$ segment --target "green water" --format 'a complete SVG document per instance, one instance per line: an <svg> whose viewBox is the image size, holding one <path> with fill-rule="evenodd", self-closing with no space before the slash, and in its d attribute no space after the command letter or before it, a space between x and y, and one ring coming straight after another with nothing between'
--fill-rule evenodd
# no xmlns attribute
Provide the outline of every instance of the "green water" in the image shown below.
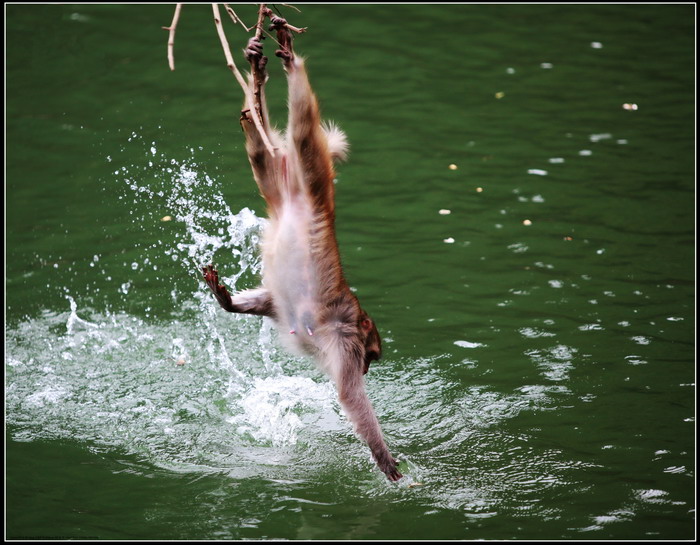
<svg viewBox="0 0 700 545"><path fill-rule="evenodd" d="M176 36L174 73L166 65L166 27L172 18L171 5L6 5L6 537L100 539L693 539L695 530L695 171L694 5L309 5L282 13L309 31L297 40L326 115L346 129L351 145L351 159L338 170L338 235L347 276L384 335L384 358L367 374L368 388L392 450L401 460L406 478L396 486L379 474L339 408L333 388L309 361L285 355L267 321L229 315L216 307L198 276L197 266L214 260L229 286L255 286L260 267L256 246L265 213L251 176L238 123L241 93L224 60L207 6L185 6ZM271 62L272 115L283 121L285 86L277 62ZM246 40L242 28L226 26L238 58ZM252 25L254 7L238 7L245 21Z"/></svg>

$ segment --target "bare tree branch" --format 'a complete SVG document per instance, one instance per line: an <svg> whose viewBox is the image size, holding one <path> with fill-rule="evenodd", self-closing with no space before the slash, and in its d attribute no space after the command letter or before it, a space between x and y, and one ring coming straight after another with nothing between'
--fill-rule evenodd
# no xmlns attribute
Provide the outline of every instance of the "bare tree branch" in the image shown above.
<svg viewBox="0 0 700 545"><path fill-rule="evenodd" d="M255 104L254 98L249 87L234 62L227 39L224 32L219 9L218 4L212 4L216 29L220 39L228 67L234 74L244 92L247 101L251 106ZM253 121L269 153L273 156L275 155L274 149L262 125L259 115L253 115Z"/></svg>
<svg viewBox="0 0 700 545"><path fill-rule="evenodd" d="M246 33L253 29L246 26L242 20L228 4L224 4L224 7L234 23L239 23L246 29Z"/></svg>
<svg viewBox="0 0 700 545"><path fill-rule="evenodd" d="M256 63L251 68L253 86L253 90L255 98L254 109L261 122L264 123L262 101L262 88L265 82L265 74ZM258 12L258 17L255 28L256 28L255 37L258 41L263 38L264 24L266 18L272 16L272 11L267 8L265 4L260 4Z"/></svg>
<svg viewBox="0 0 700 545"><path fill-rule="evenodd" d="M169 35L167 47L167 55L170 69L173 71L175 70L174 61L174 44L176 27L178 22L181 10L183 4L177 2L174 15L170 27L161 27L165 30L169 30Z"/></svg>

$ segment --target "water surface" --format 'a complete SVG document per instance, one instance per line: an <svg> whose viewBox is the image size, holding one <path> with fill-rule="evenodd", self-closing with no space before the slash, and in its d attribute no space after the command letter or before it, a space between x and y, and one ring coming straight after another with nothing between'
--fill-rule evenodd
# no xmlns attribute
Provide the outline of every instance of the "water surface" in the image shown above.
<svg viewBox="0 0 700 545"><path fill-rule="evenodd" d="M347 277L384 335L384 358L367 375L369 394L406 478L395 486L380 475L339 408L334 388L309 361L283 353L270 323L255 317L227 315L217 308L199 278L198 265L214 261L229 287L254 287L261 271L257 243L264 224L264 207L251 176L238 123L241 91L227 70L207 6L185 6L176 39L176 72L168 71L164 46L173 8L167 5L7 5L6 216L6 536L10 538L189 539L692 539L695 520L694 7L689 5L600 5L304 6L301 15L285 8L289 20L310 30L298 39L325 115L344 127L351 143L351 159L338 170L338 234ZM271 61L271 114L284 123L284 88L282 71ZM241 29L226 27L236 52L247 40ZM240 7L240 15L251 25L254 9Z"/></svg>

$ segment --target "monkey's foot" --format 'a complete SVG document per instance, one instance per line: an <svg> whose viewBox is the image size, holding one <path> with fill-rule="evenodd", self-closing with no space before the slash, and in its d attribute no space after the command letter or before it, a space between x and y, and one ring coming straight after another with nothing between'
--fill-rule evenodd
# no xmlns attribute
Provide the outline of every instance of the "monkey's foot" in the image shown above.
<svg viewBox="0 0 700 545"><path fill-rule="evenodd" d="M275 51L275 55L283 60L285 66L290 66L294 58L294 55L292 45L292 35L290 31L286 20L277 16L272 16L270 28L268 29L277 31L277 37L280 47L281 48Z"/></svg>
<svg viewBox="0 0 700 545"><path fill-rule="evenodd" d="M265 73L265 68L268 60L267 56L263 56L263 47L262 40L256 37L253 37L249 39L246 49L244 51L246 60L250 63L252 68L263 74Z"/></svg>
<svg viewBox="0 0 700 545"><path fill-rule="evenodd" d="M230 295L225 286L219 283L218 271L211 264L202 268L205 282L213 293L221 307L230 312L234 312L234 306Z"/></svg>

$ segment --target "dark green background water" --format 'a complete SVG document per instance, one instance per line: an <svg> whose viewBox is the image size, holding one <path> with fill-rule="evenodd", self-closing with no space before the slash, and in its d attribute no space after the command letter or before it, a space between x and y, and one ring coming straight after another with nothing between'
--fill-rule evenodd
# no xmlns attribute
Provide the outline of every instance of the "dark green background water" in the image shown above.
<svg viewBox="0 0 700 545"><path fill-rule="evenodd" d="M347 275L385 337L385 357L367 376L369 393L406 477L397 487L381 477L340 411L333 388L311 363L282 353L266 321L221 313L198 280L197 265L214 260L230 286L253 287L260 269L256 247L264 211L249 170L238 120L242 93L224 63L208 6L186 6L176 35L176 72L166 65L167 26L172 5L6 6L6 536L10 538L195 539L243 538L394 539L691 539L695 519L694 5L312 5L282 13L310 31L297 39L325 114L345 128L353 149L338 178L338 233ZM276 119L284 120L284 81L276 62L271 62L270 98ZM226 26L238 60L246 38L241 27ZM239 14L252 25L254 8L244 7Z"/></svg>

